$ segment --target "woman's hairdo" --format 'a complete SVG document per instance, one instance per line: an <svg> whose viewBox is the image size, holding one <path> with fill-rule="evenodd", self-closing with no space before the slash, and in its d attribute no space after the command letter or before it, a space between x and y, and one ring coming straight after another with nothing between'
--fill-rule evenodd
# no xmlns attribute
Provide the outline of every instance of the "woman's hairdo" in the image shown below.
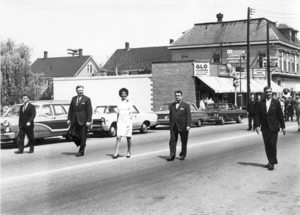
<svg viewBox="0 0 300 215"><path fill-rule="evenodd" d="M119 96L121 97L122 96L122 92L124 92L128 95L127 96L129 95L129 91L125 88L123 88L119 90Z"/></svg>

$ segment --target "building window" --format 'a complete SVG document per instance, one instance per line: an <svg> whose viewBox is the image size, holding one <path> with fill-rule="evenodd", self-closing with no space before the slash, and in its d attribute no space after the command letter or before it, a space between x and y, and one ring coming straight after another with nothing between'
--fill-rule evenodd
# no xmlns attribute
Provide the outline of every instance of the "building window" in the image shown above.
<svg viewBox="0 0 300 215"><path fill-rule="evenodd" d="M288 62L288 71L290 71L290 62Z"/></svg>
<svg viewBox="0 0 300 215"><path fill-rule="evenodd" d="M296 64L292 63L292 71L294 71L295 65Z"/></svg>
<svg viewBox="0 0 300 215"><path fill-rule="evenodd" d="M281 85L281 80L278 80L277 83L280 87Z"/></svg>
<svg viewBox="0 0 300 215"><path fill-rule="evenodd" d="M297 64L297 74L299 71L299 64Z"/></svg>
<svg viewBox="0 0 300 215"><path fill-rule="evenodd" d="M220 55L216 54L216 56L215 54L213 59L214 63L220 63Z"/></svg>
<svg viewBox="0 0 300 215"><path fill-rule="evenodd" d="M92 66L91 64L90 67L90 73L93 73Z"/></svg>
<svg viewBox="0 0 300 215"><path fill-rule="evenodd" d="M87 65L87 73L89 73L89 65Z"/></svg>
<svg viewBox="0 0 300 215"><path fill-rule="evenodd" d="M284 61L284 64L283 71L287 71L286 66L286 61Z"/></svg>
<svg viewBox="0 0 300 215"><path fill-rule="evenodd" d="M258 61L259 65L259 68L263 68L263 58L267 56L266 55L265 53L259 53L259 57Z"/></svg>

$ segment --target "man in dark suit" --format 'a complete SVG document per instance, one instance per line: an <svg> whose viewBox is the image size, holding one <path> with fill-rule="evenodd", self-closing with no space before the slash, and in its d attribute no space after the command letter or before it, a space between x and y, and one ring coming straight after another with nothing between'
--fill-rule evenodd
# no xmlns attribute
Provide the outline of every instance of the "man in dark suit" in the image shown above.
<svg viewBox="0 0 300 215"><path fill-rule="evenodd" d="M277 100L272 98L272 89L268 86L264 88L265 97L267 97L259 102L258 101L255 120L256 126L256 131L259 135L260 131L260 126L261 128L262 134L265 147L266 154L269 162L266 167L270 170L274 170L274 165L278 163L277 158L277 147L278 133L282 128L283 136L286 132L285 128L285 124L281 107L280 102Z"/></svg>
<svg viewBox="0 0 300 215"><path fill-rule="evenodd" d="M29 139L29 143L30 149L28 153L34 153L34 130L33 132L34 126L34 119L36 115L36 111L35 106L30 103L29 102L29 96L25 93L22 98L23 102L23 104L20 108L19 119L19 140L18 142L19 150L14 152L17 154L22 154L24 150L24 143L25 133Z"/></svg>
<svg viewBox="0 0 300 215"><path fill-rule="evenodd" d="M182 92L180 91L175 91L175 102L171 104L170 104L169 108L170 134L170 140L169 144L170 150L170 157L166 160L169 161L174 161L176 154L176 147L178 138L178 134L180 134L181 140L182 146L181 144L180 160L184 160L186 156L187 152L187 148L188 136L191 123L191 113L189 104L186 103L182 101Z"/></svg>
<svg viewBox="0 0 300 215"><path fill-rule="evenodd" d="M251 95L248 105L248 129L246 130L252 130L252 127L254 131L254 121L255 115L256 103L254 98L254 94L252 92ZM252 125L253 122L253 127Z"/></svg>
<svg viewBox="0 0 300 215"><path fill-rule="evenodd" d="M84 156L84 153L86 145L87 131L89 125L90 127L92 120L92 107L90 98L86 96L83 94L84 88L83 86L77 86L76 89L78 95L73 97L71 102L70 105L68 115L68 122L67 120L68 125L71 125L70 132L71 130L71 136L76 145L81 147L80 148L78 154L76 155L77 157L82 156Z"/></svg>

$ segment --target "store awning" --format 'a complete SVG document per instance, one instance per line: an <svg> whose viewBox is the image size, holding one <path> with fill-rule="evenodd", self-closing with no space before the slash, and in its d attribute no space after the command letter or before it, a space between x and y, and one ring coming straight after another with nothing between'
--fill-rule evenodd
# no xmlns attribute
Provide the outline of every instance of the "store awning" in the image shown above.
<svg viewBox="0 0 300 215"><path fill-rule="evenodd" d="M231 78L223 78L211 76L195 76L198 78L202 81L217 93L229 93L234 92L233 82Z"/></svg>
<svg viewBox="0 0 300 215"><path fill-rule="evenodd" d="M214 76L195 76L198 78L212 89L217 93L231 93L235 92L235 89L233 86L233 79L231 78L222 78ZM250 79L250 89L251 93L254 93L263 92L264 87L268 85L266 80L254 79ZM246 93L247 91L247 81L246 79L242 79L240 84L241 85L237 87L236 91L239 92ZM273 92L282 92L283 88L276 84L275 82L271 81L271 87Z"/></svg>
<svg viewBox="0 0 300 215"><path fill-rule="evenodd" d="M271 87L273 92L281 93L283 90L283 88L277 84L275 82L271 81L271 86L269 87ZM267 80L263 80L257 79L258 80L253 80L257 82L261 85L261 92L263 92L264 87L267 86L268 86L268 84Z"/></svg>

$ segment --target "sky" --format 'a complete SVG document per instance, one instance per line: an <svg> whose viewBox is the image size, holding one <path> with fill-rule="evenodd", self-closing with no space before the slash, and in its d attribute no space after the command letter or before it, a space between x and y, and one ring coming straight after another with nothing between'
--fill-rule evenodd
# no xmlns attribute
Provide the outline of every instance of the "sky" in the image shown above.
<svg viewBox="0 0 300 215"><path fill-rule="evenodd" d="M32 63L38 58L43 58L44 51L48 51L48 57L62 57L69 56L67 49L83 49L83 55L92 55L98 64L104 65L114 51L125 47L125 42L129 42L131 48L162 46L168 46L170 39L178 39L183 32L193 27L194 23L217 22L216 14L223 13L223 21L247 19L247 7L255 10L251 18L259 18L263 17L278 23L284 23L295 29L300 31L300 0L291 0L287 1L279 0L158 0L0 0L1 13L0 28L1 41L11 38L18 44L24 43L32 49Z"/></svg>

